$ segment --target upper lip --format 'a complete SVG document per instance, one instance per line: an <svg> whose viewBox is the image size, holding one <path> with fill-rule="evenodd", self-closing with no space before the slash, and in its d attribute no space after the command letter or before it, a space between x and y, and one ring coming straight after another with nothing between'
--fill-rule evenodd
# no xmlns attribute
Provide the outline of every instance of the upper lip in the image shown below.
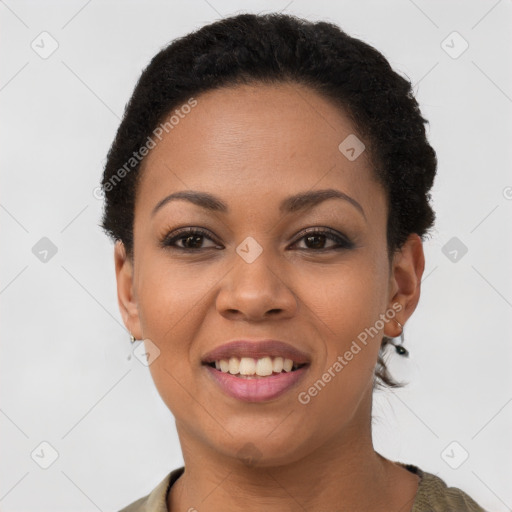
<svg viewBox="0 0 512 512"><path fill-rule="evenodd" d="M242 340L237 340L229 342L217 347L205 355L202 359L202 363L206 364L225 359L229 359L232 357L236 357L240 358L245 357L259 358L268 357L281 357L289 359L298 364L306 364L310 362L310 357L305 353L291 345L282 341L267 339L258 341Z"/></svg>

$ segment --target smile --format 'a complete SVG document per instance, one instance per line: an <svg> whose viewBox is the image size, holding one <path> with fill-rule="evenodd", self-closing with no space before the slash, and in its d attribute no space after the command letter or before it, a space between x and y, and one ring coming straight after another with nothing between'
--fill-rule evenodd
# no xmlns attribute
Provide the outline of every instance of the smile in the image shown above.
<svg viewBox="0 0 512 512"><path fill-rule="evenodd" d="M217 347L204 355L201 361L202 367L208 372L208 376L221 391L230 397L247 402L263 402L277 398L293 388L304 376L311 363L311 356L291 344L277 340L268 340L235 340Z"/></svg>
<svg viewBox="0 0 512 512"><path fill-rule="evenodd" d="M257 359L244 357L240 358L233 357L228 360L222 359L213 363L206 363L202 366L208 371L208 375L224 394L244 402L264 402L276 399L298 386L299 381L303 379L309 367L308 363L296 364L290 359L284 359L280 357L265 357Z"/></svg>
<svg viewBox="0 0 512 512"><path fill-rule="evenodd" d="M209 366L224 373L228 373L241 378L258 378L281 374L283 372L292 372L306 365L297 363L291 359L278 356L276 357L265 356L261 358L244 357L240 358L236 357L232 357L228 359L221 359L209 364Z"/></svg>

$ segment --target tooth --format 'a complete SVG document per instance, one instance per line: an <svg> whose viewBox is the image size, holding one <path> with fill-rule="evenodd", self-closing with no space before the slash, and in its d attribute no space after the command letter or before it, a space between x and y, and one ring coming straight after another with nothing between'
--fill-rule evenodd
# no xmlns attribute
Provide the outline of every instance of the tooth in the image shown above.
<svg viewBox="0 0 512 512"><path fill-rule="evenodd" d="M273 372L280 373L283 369L283 358L281 357L277 357L273 359Z"/></svg>
<svg viewBox="0 0 512 512"><path fill-rule="evenodd" d="M258 376L266 376L271 375L273 371L273 367L272 360L270 357L265 357L257 360L255 371Z"/></svg>
<svg viewBox="0 0 512 512"><path fill-rule="evenodd" d="M229 360L229 373L234 375L239 373L240 360L239 359L235 357L231 357Z"/></svg>
<svg viewBox="0 0 512 512"><path fill-rule="evenodd" d="M239 369L239 373L242 375L254 375L254 374L256 370L256 364L254 359L252 358L246 357L242 357L240 361Z"/></svg>
<svg viewBox="0 0 512 512"><path fill-rule="evenodd" d="M283 365L284 371L289 372L292 370L293 366L293 361L290 359L284 359Z"/></svg>
<svg viewBox="0 0 512 512"><path fill-rule="evenodd" d="M223 360L220 360L219 364L221 371L225 373L229 372L229 361L225 359L221 359Z"/></svg>
<svg viewBox="0 0 512 512"><path fill-rule="evenodd" d="M215 361L215 367L218 371L220 369L220 365L219 361Z"/></svg>

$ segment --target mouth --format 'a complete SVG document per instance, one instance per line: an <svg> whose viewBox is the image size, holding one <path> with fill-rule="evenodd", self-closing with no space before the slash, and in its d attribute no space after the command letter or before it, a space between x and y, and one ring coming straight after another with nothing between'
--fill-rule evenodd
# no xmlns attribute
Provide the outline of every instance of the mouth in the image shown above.
<svg viewBox="0 0 512 512"><path fill-rule="evenodd" d="M207 371L209 375L222 391L231 397L248 402L261 402L275 399L293 388L304 376L311 363L310 356L289 344L275 340L253 341L244 341L238 340L218 347L203 357L201 364Z"/></svg>
<svg viewBox="0 0 512 512"><path fill-rule="evenodd" d="M309 365L306 363L298 363L289 358L265 356L260 358L244 357L232 357L228 359L221 359L210 362L202 363L220 372L229 374L239 378L251 379L264 378L285 373L294 372Z"/></svg>

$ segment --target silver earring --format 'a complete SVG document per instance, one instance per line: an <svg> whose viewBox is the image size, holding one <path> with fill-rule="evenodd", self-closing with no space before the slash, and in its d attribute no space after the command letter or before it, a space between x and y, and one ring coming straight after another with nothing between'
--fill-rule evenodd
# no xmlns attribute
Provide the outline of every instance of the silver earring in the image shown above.
<svg viewBox="0 0 512 512"><path fill-rule="evenodd" d="M130 340L131 344L135 343L136 340L132 333L130 331Z"/></svg>
<svg viewBox="0 0 512 512"><path fill-rule="evenodd" d="M399 343L394 341L395 338L392 339L390 343L394 346L397 353L402 356L407 357L408 357L409 353L407 349L403 346L404 340L404 332L403 325L395 319L395 320L400 327L401 329L400 337L400 341Z"/></svg>

